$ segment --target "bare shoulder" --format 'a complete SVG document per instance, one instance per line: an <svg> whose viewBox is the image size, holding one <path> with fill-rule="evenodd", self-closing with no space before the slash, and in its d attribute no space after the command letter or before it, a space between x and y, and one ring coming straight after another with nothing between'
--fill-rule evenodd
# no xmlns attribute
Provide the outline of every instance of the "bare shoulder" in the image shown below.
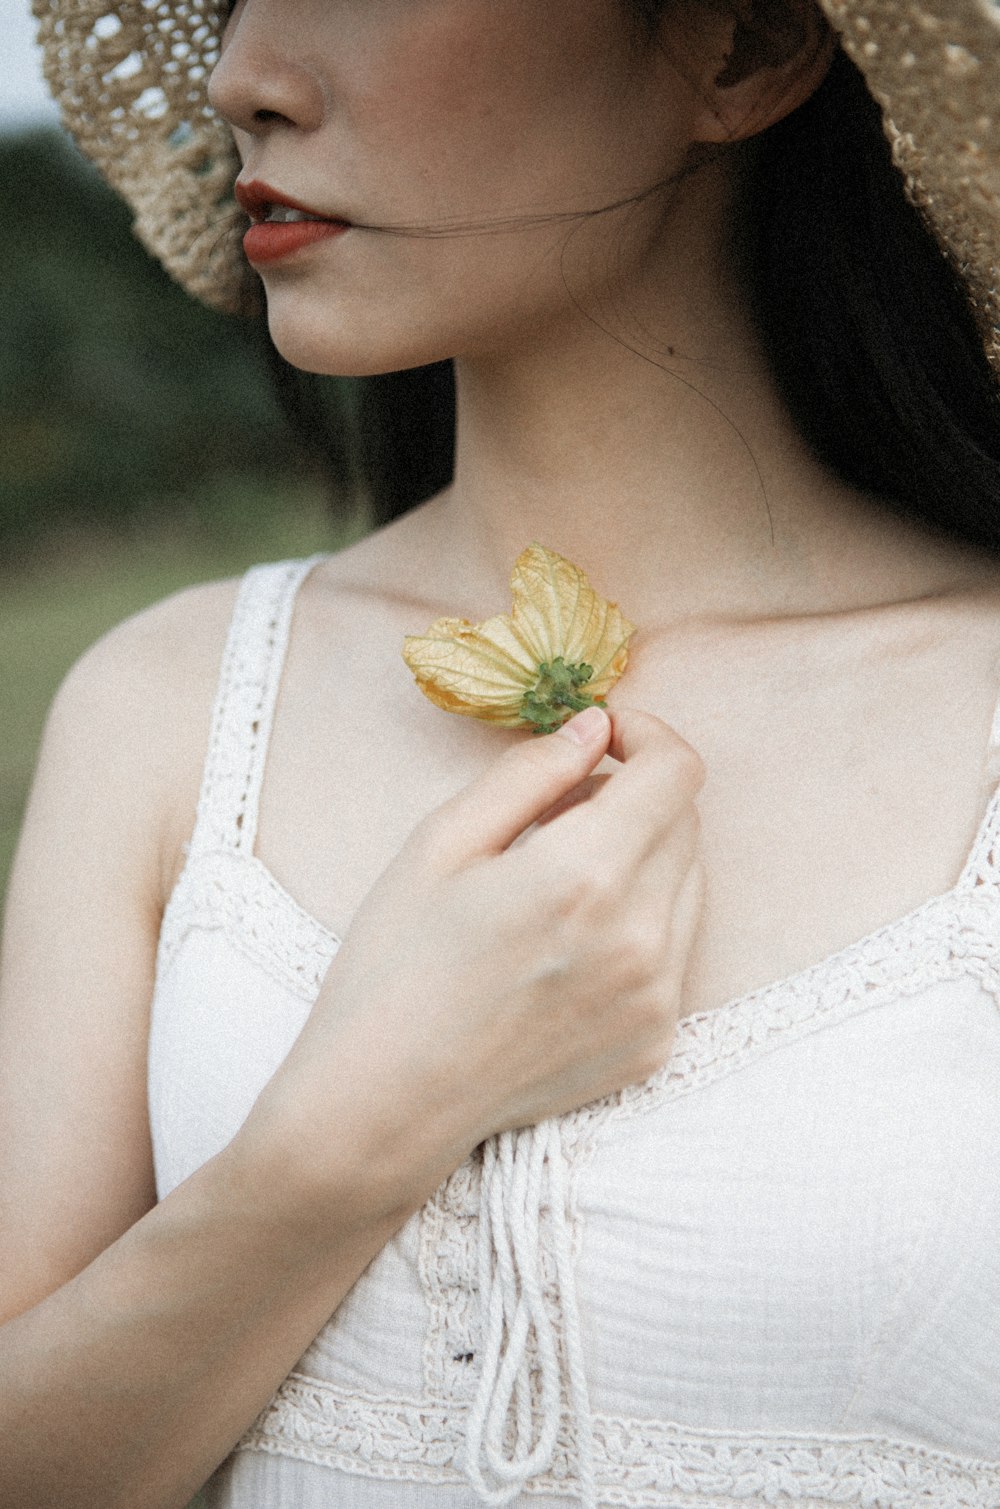
<svg viewBox="0 0 1000 1509"><path fill-rule="evenodd" d="M87 711L112 702L120 708L140 705L145 715L155 715L156 709L150 699L151 692L170 703L169 712L176 713L186 701L196 700L203 683L216 674L239 583L234 579L187 587L120 623L95 642L71 668L57 696L53 712L69 711L87 716Z"/></svg>
<svg viewBox="0 0 1000 1509"><path fill-rule="evenodd" d="M153 893L161 901L175 869L175 859L193 821L221 657L239 583L228 579L183 589L114 627L85 652L70 670L51 704L31 805L47 802L64 811L72 804L78 812L84 792L88 808L119 834L119 841L143 852Z"/></svg>

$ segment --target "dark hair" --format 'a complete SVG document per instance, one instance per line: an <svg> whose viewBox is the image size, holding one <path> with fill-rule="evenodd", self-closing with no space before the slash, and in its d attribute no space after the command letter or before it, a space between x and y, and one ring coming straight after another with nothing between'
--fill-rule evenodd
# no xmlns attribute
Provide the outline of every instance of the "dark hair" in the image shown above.
<svg viewBox="0 0 1000 1509"><path fill-rule="evenodd" d="M908 198L882 128L881 114L856 67L839 51L824 83L803 106L763 135L754 193L758 216L752 294L756 319L785 402L800 431L818 455L851 485L881 496L895 511L966 541L1000 551L1000 390L959 279Z"/></svg>
<svg viewBox="0 0 1000 1509"><path fill-rule="evenodd" d="M839 48L824 82L801 107L759 137L749 195L750 302L781 393L794 421L819 458L851 485L879 496L895 511L954 537L1000 553L1000 391L958 278L906 194L883 130L881 114L858 70ZM454 388L451 362L364 379L358 386L354 417L353 474L370 499L375 522L385 522L444 487L451 479L454 449ZM646 25L665 0L626 0L636 19Z"/></svg>

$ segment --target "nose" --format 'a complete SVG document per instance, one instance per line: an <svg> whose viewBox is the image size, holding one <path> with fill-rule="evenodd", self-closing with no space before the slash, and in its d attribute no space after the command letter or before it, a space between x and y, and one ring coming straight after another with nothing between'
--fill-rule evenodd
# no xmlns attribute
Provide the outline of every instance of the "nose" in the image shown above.
<svg viewBox="0 0 1000 1509"><path fill-rule="evenodd" d="M235 130L257 135L279 123L290 124L301 130L316 130L323 118L324 94L320 80L294 53L294 30L288 25L279 31L274 18L276 7L267 0L241 0L224 31L220 56L209 80L208 97L214 108Z"/></svg>

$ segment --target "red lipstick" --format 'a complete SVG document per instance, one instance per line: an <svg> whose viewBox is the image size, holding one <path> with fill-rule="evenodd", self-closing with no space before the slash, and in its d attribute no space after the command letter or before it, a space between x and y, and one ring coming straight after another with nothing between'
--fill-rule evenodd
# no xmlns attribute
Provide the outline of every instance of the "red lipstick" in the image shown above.
<svg viewBox="0 0 1000 1509"><path fill-rule="evenodd" d="M317 241L340 235L351 228L346 222L305 220L297 222L280 223L263 223L252 226L243 236L243 247L248 260L256 266L275 262Z"/></svg>
<svg viewBox="0 0 1000 1509"><path fill-rule="evenodd" d="M244 251L249 261L257 266L276 262L317 241L340 235L350 228L350 223L342 218L328 215L291 198L261 181L254 180L247 182L236 181L235 197L253 222L243 239Z"/></svg>

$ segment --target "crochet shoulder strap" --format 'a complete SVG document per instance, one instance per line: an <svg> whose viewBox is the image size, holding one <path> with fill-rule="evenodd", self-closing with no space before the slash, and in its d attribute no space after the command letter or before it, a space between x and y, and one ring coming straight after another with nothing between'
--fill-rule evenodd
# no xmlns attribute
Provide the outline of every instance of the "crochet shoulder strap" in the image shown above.
<svg viewBox="0 0 1000 1509"><path fill-rule="evenodd" d="M990 773L995 779L1000 780L1000 696L998 696L993 718L987 755Z"/></svg>
<svg viewBox="0 0 1000 1509"><path fill-rule="evenodd" d="M246 573L240 585L222 659L194 832L190 845L191 854L220 849L251 855L254 849L258 806L276 699L286 653L296 592L307 574L321 556L254 567Z"/></svg>

